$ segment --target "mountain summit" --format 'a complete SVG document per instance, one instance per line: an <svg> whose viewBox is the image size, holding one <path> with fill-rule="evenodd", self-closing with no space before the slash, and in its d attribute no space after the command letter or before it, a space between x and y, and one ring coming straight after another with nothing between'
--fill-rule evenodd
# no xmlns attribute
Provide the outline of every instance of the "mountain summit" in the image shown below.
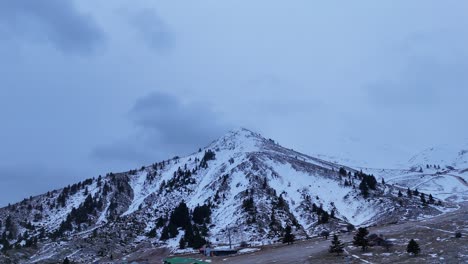
<svg viewBox="0 0 468 264"><path fill-rule="evenodd" d="M173 248L182 245L197 248L208 242L214 244L227 244L229 238L234 243L247 242L253 244L273 243L281 239L286 228L291 226L296 238L305 238L316 235L325 230L341 230L355 226L398 221L402 219L412 219L425 215L439 214L442 210L435 200L423 202L432 206L421 207L421 199L417 197L401 197L401 192L406 192L405 188L385 184L372 175L344 166L316 158L282 147L273 140L264 138L259 134L242 128L230 132L189 156L175 157L123 173L109 173L104 177L92 178L43 195L28 198L20 203L0 209L0 218L4 224L0 228L0 232L5 233L4 250L10 245L37 246L38 250L25 261L35 262L46 256L60 259L73 253L75 244L85 249L75 256L82 261L89 262L109 258L110 254L122 257L137 245L158 246ZM59 246L51 247L53 241L61 241Z"/></svg>

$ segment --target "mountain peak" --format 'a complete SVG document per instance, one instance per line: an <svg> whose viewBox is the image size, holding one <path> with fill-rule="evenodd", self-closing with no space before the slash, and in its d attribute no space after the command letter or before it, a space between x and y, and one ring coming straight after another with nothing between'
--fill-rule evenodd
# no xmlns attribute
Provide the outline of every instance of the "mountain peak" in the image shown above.
<svg viewBox="0 0 468 264"><path fill-rule="evenodd" d="M261 146L267 142L267 141L261 134L257 133L245 128L241 127L240 128L234 129L230 131L223 136L216 140L211 143L208 147L209 148L229 150L246 151L251 151L258 150Z"/></svg>

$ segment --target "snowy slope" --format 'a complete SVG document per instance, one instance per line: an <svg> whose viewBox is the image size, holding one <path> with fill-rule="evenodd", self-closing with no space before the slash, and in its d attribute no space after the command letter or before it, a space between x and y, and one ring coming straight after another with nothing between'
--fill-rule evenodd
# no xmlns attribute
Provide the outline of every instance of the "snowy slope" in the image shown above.
<svg viewBox="0 0 468 264"><path fill-rule="evenodd" d="M468 143L454 146L447 144L429 148L421 152L414 156L409 160L409 164L413 166L419 166L426 167L427 164L432 165L439 165L443 168L450 166L454 168L462 170L468 168Z"/></svg>
<svg viewBox="0 0 468 264"><path fill-rule="evenodd" d="M122 252L128 251L125 245L134 245L146 242L154 244L163 243L167 246L177 246L181 233L173 239L160 241L163 227L157 225L163 219L163 226L167 226L168 217L181 202L185 202L191 211L198 205L208 205L212 211L207 239L214 244L227 243L227 229L232 230L234 242L248 241L260 244L274 242L281 238L285 225L293 225L297 238L303 238L315 235L324 230L338 230L347 224L364 225L419 217L423 215L437 214L444 211L435 206L422 207L418 198L401 198L397 196L399 189L405 191L403 181L397 181L398 177L412 177L418 173L398 170L388 172L369 169L369 173L384 178L392 184L381 184L379 180L375 190L371 190L368 198L363 197L359 188L360 180L358 171L350 167L303 154L281 146L273 141L246 129L239 129L230 132L199 151L183 157L176 157L126 172L108 175L98 179L93 178L80 185L59 204L58 200L67 189L54 190L51 194L34 197L12 207L0 209L0 218L3 222L9 215L18 221L30 221L35 228L29 231L31 236L40 236L40 228L45 230L41 236L46 241L59 229L66 230L55 234L86 244L85 240L98 231L102 236L94 237L94 241L103 241L104 245L116 245L108 241L121 242ZM324 223L314 207L336 217ZM59 248L50 248L36 257L41 258L46 254L62 254ZM86 221L80 221L82 214L77 217L72 215L79 207L86 211ZM84 202L91 197L95 208L89 209ZM27 231L27 227L17 224L18 234ZM252 200L253 209L246 209L245 202ZM156 230L154 237L146 237L151 230ZM344 177L339 172L341 167L348 173ZM437 179L438 186L444 186L443 180ZM71 220L71 225L64 225L67 219ZM427 187L421 181L420 190ZM11 243L21 243L12 238ZM7 230L2 226L0 232ZM36 209L42 204L44 208Z"/></svg>

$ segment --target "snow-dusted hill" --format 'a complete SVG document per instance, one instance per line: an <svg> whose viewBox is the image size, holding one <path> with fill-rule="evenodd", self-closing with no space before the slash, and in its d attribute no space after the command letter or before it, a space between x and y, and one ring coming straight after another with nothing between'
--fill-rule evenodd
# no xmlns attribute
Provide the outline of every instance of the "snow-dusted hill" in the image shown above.
<svg viewBox="0 0 468 264"><path fill-rule="evenodd" d="M397 221L442 213L446 209L435 202L422 203L419 197L403 197L397 193L406 191L406 185L394 186L388 183L400 176L409 176L409 173L396 172L390 177L383 172L369 170L369 174L375 173L378 180L373 182L374 177L345 166L308 156L280 146L273 141L246 129L240 129L231 132L202 149L188 156L176 157L123 173L110 173L104 177L95 178L38 196L29 198L20 203L0 209L0 218L3 224L0 228L8 244L28 246L37 250L23 256L22 262L41 261L45 258L61 259L66 256L88 262L115 256L124 256L142 244L177 247L182 237L189 243L199 244L200 237L214 244L227 244L227 232L231 233L233 242L268 243L275 242L283 236L285 226L290 225L298 238L313 236L324 230L336 230L345 228L348 224L365 225ZM381 175L387 180L387 185L380 182ZM60 241L54 248L51 241ZM369 191L365 195L363 188Z"/></svg>
<svg viewBox="0 0 468 264"><path fill-rule="evenodd" d="M409 160L409 164L413 166L422 166L423 168L429 165L435 165L439 166L443 168L451 167L456 169L463 170L468 169L468 143L461 145L453 146L448 144L429 148L421 152L414 156Z"/></svg>
<svg viewBox="0 0 468 264"><path fill-rule="evenodd" d="M407 187L429 193L443 200L458 202L468 201L468 144L463 144L456 146L452 146L447 144L439 146L428 148L410 158L407 163L403 168L394 169L358 168L379 178L384 178L386 182L398 186Z"/></svg>

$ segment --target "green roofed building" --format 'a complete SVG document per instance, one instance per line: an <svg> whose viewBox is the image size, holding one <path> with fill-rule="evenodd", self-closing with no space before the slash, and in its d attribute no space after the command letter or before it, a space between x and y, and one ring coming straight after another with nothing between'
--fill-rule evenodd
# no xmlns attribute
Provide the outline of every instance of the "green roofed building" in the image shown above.
<svg viewBox="0 0 468 264"><path fill-rule="evenodd" d="M172 258L168 258L164 260L164 264L210 264L207 262L190 258L174 257Z"/></svg>

